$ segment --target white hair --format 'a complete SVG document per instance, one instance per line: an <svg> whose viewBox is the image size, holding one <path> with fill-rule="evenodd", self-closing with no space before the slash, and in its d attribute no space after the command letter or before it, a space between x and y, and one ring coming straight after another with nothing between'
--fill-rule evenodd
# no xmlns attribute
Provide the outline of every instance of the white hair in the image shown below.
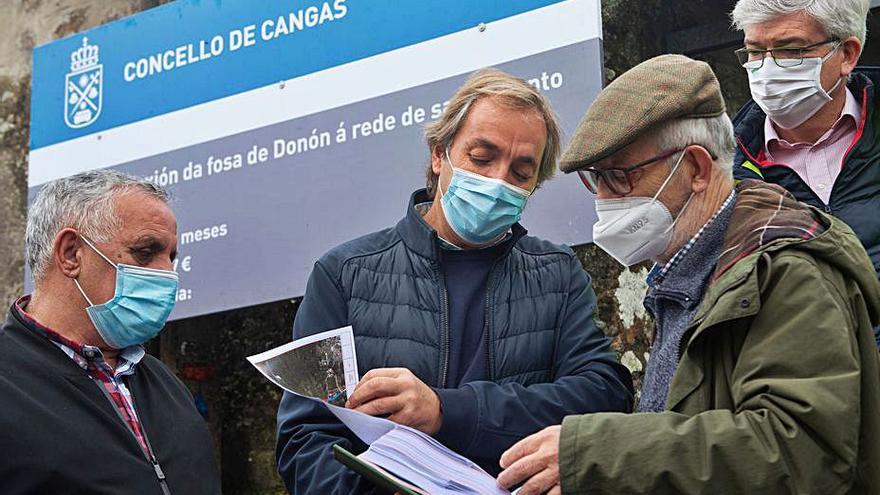
<svg viewBox="0 0 880 495"><path fill-rule="evenodd" d="M41 280L50 264L55 237L64 228L74 228L95 242L107 242L119 227L114 207L116 197L124 192L138 191L160 200L167 204L169 200L169 194L164 188L146 180L115 171L106 169L86 172L53 181L43 187L29 209L25 237L26 259L35 281Z"/></svg>
<svg viewBox="0 0 880 495"><path fill-rule="evenodd" d="M735 141L733 124L725 112L716 117L702 118L684 118L671 121L658 128L654 133L654 138L659 151L663 151L683 148L689 145L699 145L705 148L715 157L714 164L728 175L732 176L732 170L736 144ZM673 158L678 159L677 153Z"/></svg>
<svg viewBox="0 0 880 495"><path fill-rule="evenodd" d="M856 36L864 47L867 29L866 24L867 15L870 8L869 0L738 0L731 14L733 26L737 29L743 31L751 25L771 21L780 16L802 12L807 14L818 22L830 36L843 40L851 36Z"/></svg>

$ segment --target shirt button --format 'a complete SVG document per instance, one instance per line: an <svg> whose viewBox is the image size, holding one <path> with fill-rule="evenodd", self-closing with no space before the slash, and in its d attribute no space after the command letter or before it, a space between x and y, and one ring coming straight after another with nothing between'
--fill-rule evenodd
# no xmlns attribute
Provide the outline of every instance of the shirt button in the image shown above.
<svg viewBox="0 0 880 495"><path fill-rule="evenodd" d="M825 189L825 184L819 184L818 187L820 189Z"/></svg>
<svg viewBox="0 0 880 495"><path fill-rule="evenodd" d="M742 308L746 308L749 307L750 303L750 300L745 298L740 301L740 305Z"/></svg>

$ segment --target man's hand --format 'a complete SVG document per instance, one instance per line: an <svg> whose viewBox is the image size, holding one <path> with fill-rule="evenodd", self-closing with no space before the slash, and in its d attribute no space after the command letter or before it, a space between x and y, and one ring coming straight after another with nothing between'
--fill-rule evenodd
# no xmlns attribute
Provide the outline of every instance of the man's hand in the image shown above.
<svg viewBox="0 0 880 495"><path fill-rule="evenodd" d="M430 435L436 434L442 423L442 417L439 399L435 392L406 368L381 368L371 370L363 376L352 395L348 399L346 407L371 415L380 415L389 414L388 419L397 423L410 426Z"/></svg>
<svg viewBox="0 0 880 495"><path fill-rule="evenodd" d="M536 495L546 493L553 495L561 495L558 457L561 426L556 425L549 427L518 442L504 453L500 460L500 466L504 469L497 478L499 485L508 489L523 481L528 480L518 491L518 495Z"/></svg>

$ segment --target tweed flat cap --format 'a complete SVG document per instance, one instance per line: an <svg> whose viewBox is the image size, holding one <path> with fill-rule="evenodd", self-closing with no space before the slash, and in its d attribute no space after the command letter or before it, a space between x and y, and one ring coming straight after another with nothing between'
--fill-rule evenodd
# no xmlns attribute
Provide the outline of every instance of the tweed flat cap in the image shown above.
<svg viewBox="0 0 880 495"><path fill-rule="evenodd" d="M586 167L617 152L660 124L674 119L714 117L726 112L718 81L708 64L680 55L662 55L643 62L621 75L607 86L598 96L582 119L560 161L560 169L567 173Z"/></svg>

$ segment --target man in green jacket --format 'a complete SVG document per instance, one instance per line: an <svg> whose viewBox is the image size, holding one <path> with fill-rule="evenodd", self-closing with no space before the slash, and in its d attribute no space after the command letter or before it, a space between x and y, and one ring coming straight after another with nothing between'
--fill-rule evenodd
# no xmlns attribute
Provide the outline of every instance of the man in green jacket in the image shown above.
<svg viewBox="0 0 880 495"><path fill-rule="evenodd" d="M747 179L735 185L731 176L733 133L716 78L707 64L671 54L642 63L610 84L588 110L560 164L564 172L578 171L588 189L597 194L594 242L626 266L652 259L656 264L648 279L650 289L644 303L656 320L651 356L637 414L602 413L567 417L561 426L550 427L514 445L501 459L500 485L510 487L524 482L520 495L539 493L642 494L738 493L880 494L880 366L871 328L880 321L880 288L867 255L852 230L839 220L798 202L781 187Z"/></svg>

